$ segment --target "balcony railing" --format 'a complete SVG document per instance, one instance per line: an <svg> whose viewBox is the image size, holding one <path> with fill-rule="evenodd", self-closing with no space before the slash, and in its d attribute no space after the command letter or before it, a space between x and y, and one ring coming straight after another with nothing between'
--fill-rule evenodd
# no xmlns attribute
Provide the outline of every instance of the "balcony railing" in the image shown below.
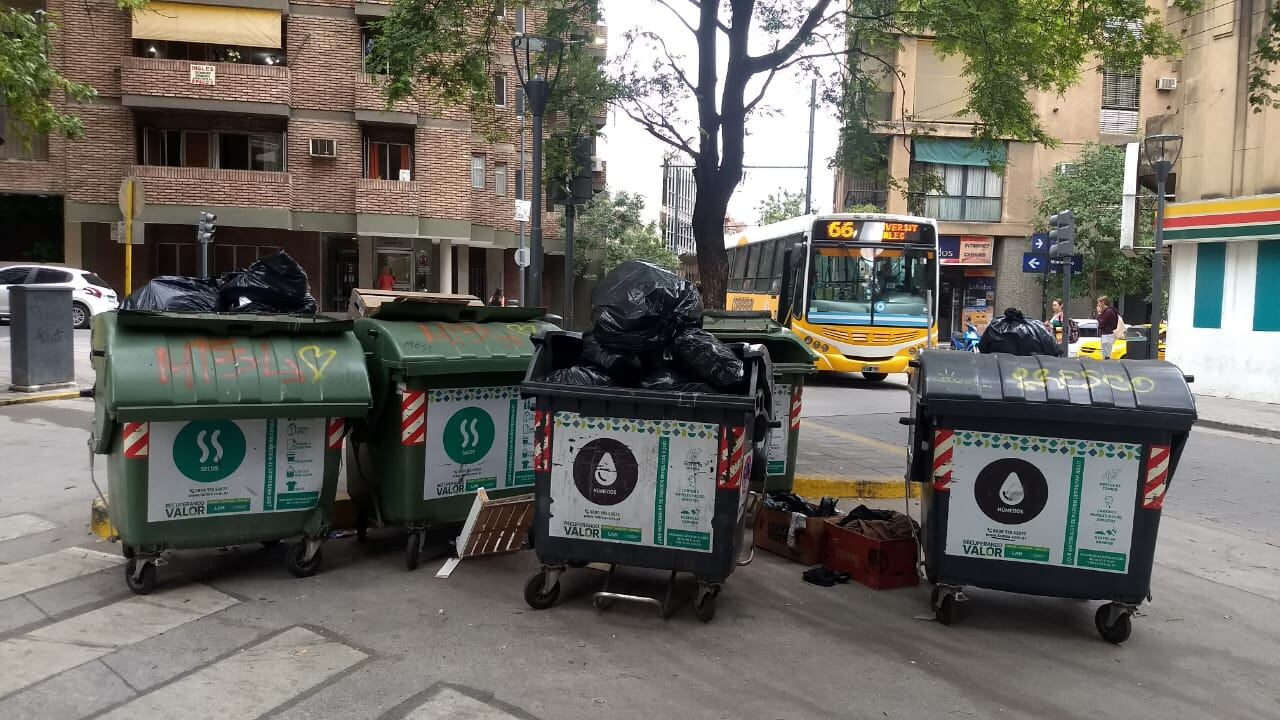
<svg viewBox="0 0 1280 720"><path fill-rule="evenodd" d="M212 63L126 56L121 59L121 81L122 93L127 96L177 98L271 104L287 107L290 100L290 69L284 66L217 62Z"/></svg>
<svg viewBox="0 0 1280 720"><path fill-rule="evenodd" d="M356 212L371 214L419 216L422 203L422 183L414 181L399 181L361 178L357 180L356 191Z"/></svg>
<svg viewBox="0 0 1280 720"><path fill-rule="evenodd" d="M291 178L288 172L216 169L210 168L154 166L140 165L127 168L127 175L142 179L148 204L171 205L213 205L235 207L289 207L291 198Z"/></svg>

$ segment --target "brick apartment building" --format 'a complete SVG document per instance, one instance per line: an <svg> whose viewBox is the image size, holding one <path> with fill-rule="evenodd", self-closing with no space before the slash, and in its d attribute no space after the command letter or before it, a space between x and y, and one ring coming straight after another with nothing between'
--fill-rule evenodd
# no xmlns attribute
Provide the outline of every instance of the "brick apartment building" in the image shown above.
<svg viewBox="0 0 1280 720"><path fill-rule="evenodd" d="M146 191L144 244L134 249L134 286L160 274L195 274L198 265L194 226L202 209L219 214L210 271L219 273L243 267L257 257L282 248L303 263L322 309L341 310L353 286L371 287L381 267L390 266L398 289L468 292L484 297L502 285L508 298L517 298L518 271L513 260L519 226L513 220L520 161L517 80L508 37L499 38L491 64L500 124L509 139L495 144L474 131L467 111L439 103L427 88L388 109L364 59L373 31L369 24L388 13L390 3L371 0L219 0L156 2L131 16L109 0L46 0L61 27L53 37L52 58L66 76L97 88L99 101L66 108L83 119L87 136L75 142L56 137L0 146L0 262L37 258L92 269L118 288L123 288L123 249L113 238L119 184L126 177L138 177ZM544 303L558 305L563 263L547 258ZM563 254L556 214L544 218L548 254ZM524 24L523 10L499 5L513 32ZM20 7L39 10L42 0L8 0ZM603 38L603 26L586 31Z"/></svg>

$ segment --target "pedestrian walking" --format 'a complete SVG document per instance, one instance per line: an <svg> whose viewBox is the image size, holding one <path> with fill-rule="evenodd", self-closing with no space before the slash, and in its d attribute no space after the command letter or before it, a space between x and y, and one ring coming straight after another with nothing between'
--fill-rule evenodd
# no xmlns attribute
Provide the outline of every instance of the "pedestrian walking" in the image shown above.
<svg viewBox="0 0 1280 720"><path fill-rule="evenodd" d="M1096 300L1096 316L1100 338L1102 360L1111 359L1111 354L1116 338L1117 329L1120 323L1119 313L1113 308L1109 296L1103 295Z"/></svg>

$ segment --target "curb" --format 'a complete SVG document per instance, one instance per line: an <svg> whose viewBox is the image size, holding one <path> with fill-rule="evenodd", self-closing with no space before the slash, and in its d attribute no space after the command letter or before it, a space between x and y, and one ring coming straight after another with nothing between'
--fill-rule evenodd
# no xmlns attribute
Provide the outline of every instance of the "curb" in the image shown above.
<svg viewBox="0 0 1280 720"><path fill-rule="evenodd" d="M900 479L888 478L872 480L848 477L811 476L797 475L793 484L793 492L803 497L823 497L877 499L906 499L908 490L908 483ZM919 483L910 483L910 497L915 498L921 497Z"/></svg>
<svg viewBox="0 0 1280 720"><path fill-rule="evenodd" d="M1274 429L1249 426L1213 420L1209 420L1201 418L1194 424L1209 428L1228 431L1243 434L1259 437L1266 437L1280 439L1280 429Z"/></svg>
<svg viewBox="0 0 1280 720"><path fill-rule="evenodd" d="M80 390L73 390L53 393L39 393L26 397L0 398L0 407L35 403L47 401L71 399L78 399L81 397Z"/></svg>

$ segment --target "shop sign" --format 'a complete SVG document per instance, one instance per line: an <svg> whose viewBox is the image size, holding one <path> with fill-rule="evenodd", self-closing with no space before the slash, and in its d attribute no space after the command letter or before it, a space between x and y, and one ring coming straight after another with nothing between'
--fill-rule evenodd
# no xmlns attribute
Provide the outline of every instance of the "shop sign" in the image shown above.
<svg viewBox="0 0 1280 720"><path fill-rule="evenodd" d="M190 83L194 84L211 86L216 85L216 65L210 64L198 64L194 63L190 65Z"/></svg>
<svg viewBox="0 0 1280 720"><path fill-rule="evenodd" d="M940 236L939 241L939 253L940 263L944 265L969 266L988 266L993 263L994 253L994 238L981 236Z"/></svg>

